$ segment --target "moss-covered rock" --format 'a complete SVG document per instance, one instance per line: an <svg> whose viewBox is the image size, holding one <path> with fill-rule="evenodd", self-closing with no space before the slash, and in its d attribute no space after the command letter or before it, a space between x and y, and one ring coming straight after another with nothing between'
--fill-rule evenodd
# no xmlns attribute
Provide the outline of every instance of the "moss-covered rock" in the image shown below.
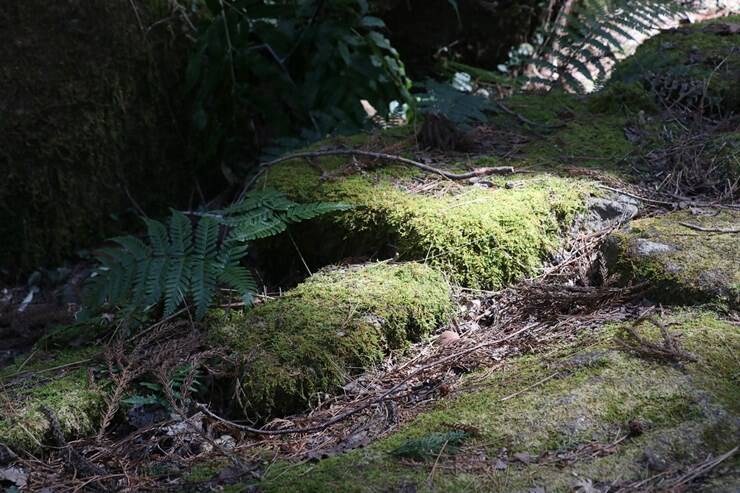
<svg viewBox="0 0 740 493"><path fill-rule="evenodd" d="M622 273L625 281L648 282L651 296L661 301L672 303L694 303L715 300L734 306L740 305L740 245L736 234L722 232L722 230L735 230L740 224L740 214L730 210L724 210L717 214L696 215L688 211L675 212L661 216L632 221L627 227L612 234L606 245L607 258L615 270ZM710 231L692 230L691 225Z"/></svg>
<svg viewBox="0 0 740 493"><path fill-rule="evenodd" d="M69 351L60 351L53 353L36 352L29 356L19 357L16 364L0 371L0 385L4 388L0 400L0 442L18 452L38 453L50 439L51 426L43 408L49 408L57 417L63 434L68 439L89 435L97 431L100 425L99 420L105 406L104 382L93 383L88 373L89 362L100 351L96 347Z"/></svg>
<svg viewBox="0 0 740 493"><path fill-rule="evenodd" d="M315 263L335 262L346 256L369 255L390 257L394 255L403 260L421 260L444 271L455 283L474 288L497 288L532 273L558 241L584 203L589 187L585 182L543 174L491 178L492 187L486 188L448 182L429 193L417 183L420 175L414 168L390 165L377 169L352 170L346 177L340 173L352 162L347 157L318 159L313 165L298 160L282 163L270 170L265 182L298 200L342 202L356 205L354 209L334 216L320 225L313 224L295 235L305 256L322 255ZM491 157L479 162L477 166L496 166L497 158ZM321 175L341 174L327 179Z"/></svg>
<svg viewBox="0 0 740 493"><path fill-rule="evenodd" d="M727 112L740 110L740 54L736 48L740 43L740 32L722 28L722 25L740 25L740 16L732 16L666 31L650 39L641 45L633 55L617 65L608 85L613 85L637 83L652 90L662 104L669 105L680 100L682 104L695 106L702 104Z"/></svg>
<svg viewBox="0 0 740 493"><path fill-rule="evenodd" d="M596 486L626 486L630 481L647 480L663 470L667 479L679 476L690 466L733 449L740 429L740 397L736 380L740 367L736 355L740 347L740 328L709 313L685 311L669 315L663 322L671 324L671 332L680 332L685 349L697 356L699 361L678 366L667 361L649 360L617 349L612 340L622 331L622 326L604 327L597 336L589 336L590 348L582 340L546 356L524 356L488 379L486 386L474 385L480 390L438 403L434 410L423 414L401 430L367 448L326 459L317 464L298 466L284 463L273 466L259 488L267 492L294 491L298 484L306 492L340 491L351 492L392 491L529 491L538 487L554 492L572 491L578 480ZM390 453L414 439L448 431L452 428L478 430L478 436L471 436L456 455L436 453L427 463L408 463ZM698 483L705 491L735 491L740 482L737 455ZM658 330L647 322L638 328L646 338L659 338Z"/></svg>
<svg viewBox="0 0 740 493"><path fill-rule="evenodd" d="M299 411L316 393L334 391L346 382L352 374L377 364L391 351L403 348L446 322L452 311L449 287L444 277L432 268L418 263L393 264L379 263L370 265L330 269L318 273L277 299L258 306L247 312L212 312L208 320L209 330L214 341L237 351L241 386L236 391L245 413L262 417Z"/></svg>

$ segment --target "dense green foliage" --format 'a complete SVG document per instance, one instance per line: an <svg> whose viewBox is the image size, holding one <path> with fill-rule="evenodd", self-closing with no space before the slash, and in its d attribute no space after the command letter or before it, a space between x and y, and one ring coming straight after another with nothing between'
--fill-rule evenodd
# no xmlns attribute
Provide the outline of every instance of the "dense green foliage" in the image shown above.
<svg viewBox="0 0 740 493"><path fill-rule="evenodd" d="M268 137L301 137L305 140L314 140L334 131L356 130L366 125L368 120L360 101L365 99L383 115L387 114L391 101L411 101L410 85L398 54L380 30L385 26L382 20L368 15L368 5L366 0L208 0L209 12L199 34L196 48L188 68L187 83L194 96L194 123L205 141L204 158L223 158L229 163L237 160L234 154L246 145L253 148L265 142L256 133L255 128L267 128Z"/></svg>
<svg viewBox="0 0 740 493"><path fill-rule="evenodd" d="M487 121L488 117L486 113L496 110L495 104L486 97L461 90L452 84L442 84L431 79L419 85L426 89L425 94L419 96L417 108L420 113L434 113L442 115L454 123L464 128L469 126Z"/></svg>
<svg viewBox="0 0 740 493"><path fill-rule="evenodd" d="M223 210L197 214L195 227L191 218L181 212L173 210L167 225L152 219L144 218L147 228L146 242L134 236L120 236L111 240L116 246L102 249L97 256L98 264L86 286L85 304L89 311L108 305L123 308L125 313L143 312L164 301L163 314L168 317L187 300L191 300L195 308L195 318L201 318L211 303L220 284L236 289L247 305L251 303L252 294L256 289L256 283L250 271L239 263L247 253L248 243L253 240L274 235L284 231L289 224L304 221L325 213L348 208L340 204L296 204L277 192L268 190L250 194L243 200Z"/></svg>

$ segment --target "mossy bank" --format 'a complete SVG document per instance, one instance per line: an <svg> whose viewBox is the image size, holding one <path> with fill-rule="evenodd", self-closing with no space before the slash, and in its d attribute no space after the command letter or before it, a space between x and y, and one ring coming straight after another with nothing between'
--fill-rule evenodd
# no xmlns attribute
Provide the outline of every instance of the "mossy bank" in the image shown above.
<svg viewBox="0 0 740 493"><path fill-rule="evenodd" d="M730 233L740 224L740 213L731 210L715 211L676 211L660 216L633 221L624 228L612 234L604 248L614 271L621 273L624 281L647 282L650 296L656 300L672 303L696 303L714 301L732 307L740 307L740 255L737 234Z"/></svg>
<svg viewBox="0 0 740 493"><path fill-rule="evenodd" d="M314 275L276 300L266 302L249 311L213 311L206 322L213 342L235 350L238 377L233 402L242 403L239 411L250 416L264 418L303 410L308 402L320 392L336 392L354 374L379 363L392 351L403 349L447 322L452 313L450 288L445 278L431 267L416 263L393 264L380 263L362 266L342 267L325 270Z"/></svg>
<svg viewBox="0 0 740 493"><path fill-rule="evenodd" d="M17 363L0 371L0 383L3 391L0 400L0 442L18 452L40 453L45 444L54 443L51 434L52 428L44 409L50 409L59 421L60 430L67 440L87 436L98 431L100 417L105 408L106 379L96 381L86 367L99 351L96 347L75 350L56 351L52 354L37 349L31 356L19 357Z"/></svg>
<svg viewBox="0 0 740 493"><path fill-rule="evenodd" d="M361 255L423 261L442 270L456 283L467 287L485 289L498 288L533 273L558 243L578 212L583 209L589 187L585 182L548 175L519 175L507 178L492 178L492 187L438 183L433 192L424 192L419 184L420 174L416 170L394 165L360 171L335 179L322 179L322 173L343 169L349 162L346 158L323 158L315 166L299 161L287 162L270 170L266 183L299 200L341 202L355 205L354 209L337 215L330 221L302 229L295 235L303 253L308 256L321 251L316 261L336 261L345 257Z"/></svg>
<svg viewBox="0 0 740 493"><path fill-rule="evenodd" d="M304 492L437 491L531 491L536 488L563 493L586 483L596 487L626 485L653 477L662 470L668 478L711 456L716 457L734 448L740 428L740 399L736 379L740 367L735 356L740 348L740 327L702 311L677 311L664 319L698 361L678 365L668 361L646 359L618 348L613 337L623 334L621 325L609 326L570 345L539 355L522 357L489 377L483 385L476 380L475 390L441 402L398 431L368 447L323 460L317 464L275 464L259 487L264 492L293 491L298 483ZM440 441L425 462L398 458L399 448L439 434L449 437L452 429L477 430L446 452ZM698 482L694 491L735 491L740 484L737 456ZM654 339L661 337L655 327L645 322L637 328L642 335Z"/></svg>

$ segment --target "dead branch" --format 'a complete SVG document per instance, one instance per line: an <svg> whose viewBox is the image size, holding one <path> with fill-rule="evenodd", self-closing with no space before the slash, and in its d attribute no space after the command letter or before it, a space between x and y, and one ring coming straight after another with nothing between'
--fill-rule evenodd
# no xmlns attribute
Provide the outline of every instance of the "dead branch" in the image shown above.
<svg viewBox="0 0 740 493"><path fill-rule="evenodd" d="M652 317L640 317L632 326L625 328L630 339L615 337L616 342L625 349L635 352L644 356L673 361L687 361L694 362L698 360L696 356L682 349L680 343L676 337L668 332L665 324ZM663 340L662 343L653 342L641 336L637 331L637 327L641 322L646 320L659 328Z"/></svg>
<svg viewBox="0 0 740 493"><path fill-rule="evenodd" d="M680 222L679 224L683 226L697 231L704 232L726 234L736 234L740 233L740 228L708 228L693 224L689 223Z"/></svg>
<svg viewBox="0 0 740 493"><path fill-rule="evenodd" d="M260 168L266 168L282 162L295 159L345 155L352 156L359 156L398 162L416 167L424 171L436 174L448 179L455 180L462 180L479 177L493 175L505 175L512 174L516 172L512 166L488 167L477 168L470 172L464 173L454 173L442 170L402 156L355 149L332 149L323 151L301 152L287 155L261 164Z"/></svg>
<svg viewBox="0 0 740 493"><path fill-rule="evenodd" d="M244 186L237 200L242 200L248 191L260 176L270 167L279 163L295 159L304 159L329 156L360 156L397 162L409 165L430 173L436 174L451 180L464 180L479 177L494 175L508 175L520 172L509 166L477 168L467 173L454 173L442 170L411 159L396 155L353 149L333 149L324 151L302 152L286 155L271 161L264 162L259 165L258 170Z"/></svg>

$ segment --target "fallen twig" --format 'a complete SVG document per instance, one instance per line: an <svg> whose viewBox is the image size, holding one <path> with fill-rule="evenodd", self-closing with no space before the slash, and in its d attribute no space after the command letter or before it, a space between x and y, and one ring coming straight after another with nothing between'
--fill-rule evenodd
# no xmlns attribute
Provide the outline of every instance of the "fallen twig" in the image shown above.
<svg viewBox="0 0 740 493"><path fill-rule="evenodd" d="M624 190L615 188L598 183L596 187L607 190L645 202L675 208L682 204L693 207L716 208L729 209L736 210L740 208L740 204L727 204L717 203L697 202L689 200L673 201L669 201L653 199L648 198L631 193Z"/></svg>
<svg viewBox="0 0 740 493"><path fill-rule="evenodd" d="M361 156L398 162L416 167L424 171L437 174L443 177L454 180L463 180L478 177L498 174L503 175L515 173L515 169L511 166L489 167L478 168L466 173L454 173L430 166L420 162L397 155L352 149L334 149L328 150L309 152L303 152L291 154L261 164L261 167L269 167L278 163L294 159L342 155Z"/></svg>
<svg viewBox="0 0 740 493"><path fill-rule="evenodd" d="M736 228L710 228L704 227L690 223L679 222L679 224L685 227L702 232L718 233L723 234L736 234L740 233L740 229Z"/></svg>
<svg viewBox="0 0 740 493"><path fill-rule="evenodd" d="M687 485L695 479L706 474L711 470L727 459L731 457L737 452L739 447L736 446L729 451L715 458L710 458L703 462L690 467L688 471L677 476L667 477L670 474L675 474L675 471L665 471L643 480L626 485L616 490L616 493L621 493L649 491L683 491L683 487ZM652 487L647 486L652 483Z"/></svg>
<svg viewBox="0 0 740 493"><path fill-rule="evenodd" d="M279 163L295 159L314 158L318 157L347 155L348 156L361 156L397 162L413 166L427 172L437 174L445 178L452 180L462 180L484 176L497 175L506 175L513 174L517 172L512 166L488 167L477 168L467 173L454 173L430 166L420 162L397 155L354 149L331 149L322 151L302 152L289 154L270 161L264 162L259 165L259 170L245 186L242 191L239 198L242 199L248 190L258 177L268 168Z"/></svg>
<svg viewBox="0 0 740 493"><path fill-rule="evenodd" d="M703 463L697 465L683 475L661 486L665 486L667 490L674 490L681 486L688 484L693 480L705 474L736 453L738 449L737 446L726 453L716 458L707 460Z"/></svg>
<svg viewBox="0 0 740 493"><path fill-rule="evenodd" d="M640 317L632 326L625 329L630 337L629 341L622 338L615 338L616 342L624 348L646 356L676 361L697 361L696 356L682 349L678 340L672 335L668 331L665 325L653 317ZM662 344L655 343L639 335L636 329L637 325L645 319L660 329L663 340Z"/></svg>
<svg viewBox="0 0 740 493"><path fill-rule="evenodd" d="M560 372L556 372L527 387L519 391L509 395L500 399L500 402L504 402L517 396L527 392L532 389L554 378L560 374Z"/></svg>

